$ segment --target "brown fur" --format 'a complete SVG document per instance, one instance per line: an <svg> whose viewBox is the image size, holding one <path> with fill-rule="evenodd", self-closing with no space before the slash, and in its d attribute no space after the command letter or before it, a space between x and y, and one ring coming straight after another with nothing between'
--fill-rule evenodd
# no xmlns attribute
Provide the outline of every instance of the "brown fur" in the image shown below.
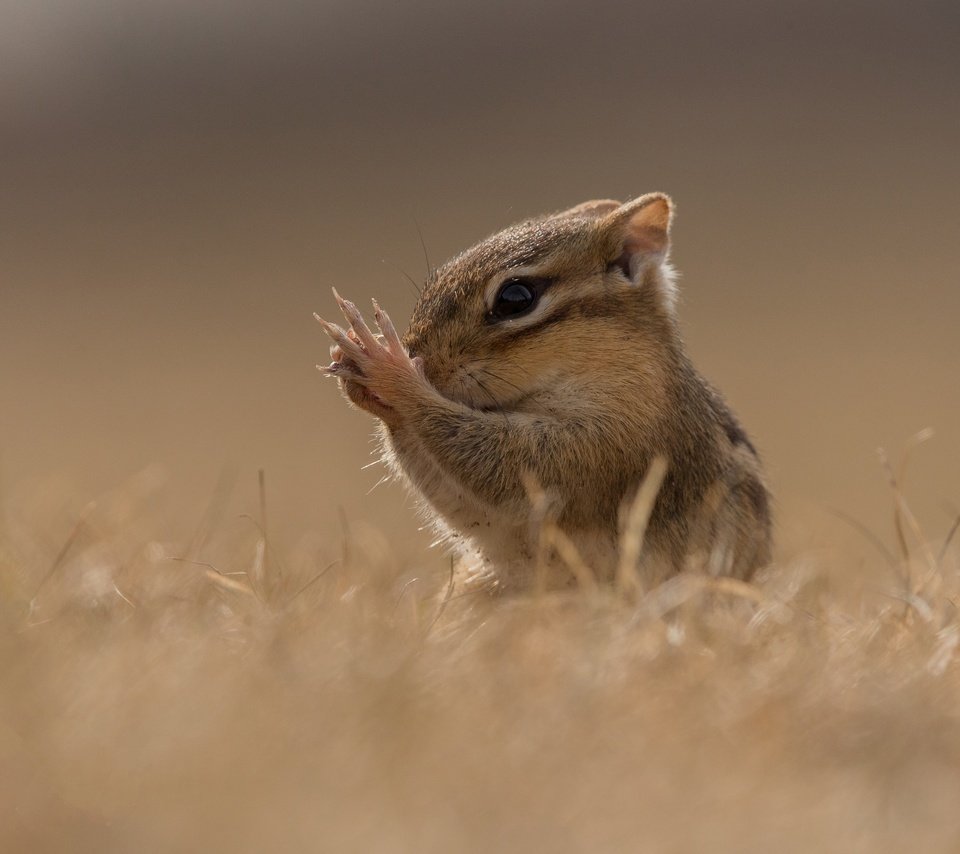
<svg viewBox="0 0 960 854"><path fill-rule="evenodd" d="M663 194L650 194L625 205L605 200L515 225L485 240L438 269L426 283L402 343L418 368L378 375L344 357L340 375L351 400L381 418L385 457L395 472L408 483L463 553L487 567L504 589L528 584L538 533L530 528L530 478L555 500L556 522L601 577L611 577L617 558L618 520L655 457L664 457L669 467L650 519L644 555L647 572L678 571L699 558L708 571L747 578L770 558L769 498L755 449L723 399L695 370L685 352L674 314L668 235L673 205ZM492 323L488 303L499 281L516 274L544 276L553 282L530 317Z"/></svg>

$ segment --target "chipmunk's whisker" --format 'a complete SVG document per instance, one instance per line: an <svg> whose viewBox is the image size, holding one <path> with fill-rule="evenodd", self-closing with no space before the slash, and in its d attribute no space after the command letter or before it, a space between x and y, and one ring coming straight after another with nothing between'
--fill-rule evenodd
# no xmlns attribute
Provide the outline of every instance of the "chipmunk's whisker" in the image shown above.
<svg viewBox="0 0 960 854"><path fill-rule="evenodd" d="M381 262L389 265L399 272L414 289L417 296L421 295L422 288L404 269L389 259L383 258Z"/></svg>
<svg viewBox="0 0 960 854"><path fill-rule="evenodd" d="M531 376L529 369L516 359L515 359L508 356L502 360L504 363L509 365L512 369L516 369L526 376Z"/></svg>
<svg viewBox="0 0 960 854"><path fill-rule="evenodd" d="M501 403L486 385L480 379L467 370L467 375L476 385L481 391L485 393L490 400L493 408L506 419L506 413Z"/></svg>
<svg viewBox="0 0 960 854"><path fill-rule="evenodd" d="M512 388L522 395L526 395L528 392L505 378L499 374L484 367L478 369L485 375Z"/></svg>
<svg viewBox="0 0 960 854"><path fill-rule="evenodd" d="M432 277L434 273L434 269L431 264L424 238L423 233L418 221L414 219L423 253L427 271L428 278Z"/></svg>

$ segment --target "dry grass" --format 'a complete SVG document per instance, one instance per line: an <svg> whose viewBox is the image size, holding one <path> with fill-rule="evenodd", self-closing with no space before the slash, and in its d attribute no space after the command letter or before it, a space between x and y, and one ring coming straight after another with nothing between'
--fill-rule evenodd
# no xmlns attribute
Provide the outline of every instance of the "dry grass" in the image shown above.
<svg viewBox="0 0 960 854"><path fill-rule="evenodd" d="M364 535L317 548L281 550L263 532L266 514L241 526L218 526L213 512L190 541L161 544L160 520L117 499L90 509L55 542L45 540L49 519L7 519L0 544L0 846L1 850L556 851L955 851L960 845L960 676L958 668L960 565L956 546L917 540L918 527L896 493L902 553L859 566L829 554L788 559L755 585L713 584L689 575L650 590L549 594L493 603L447 591L447 579L398 574Z"/></svg>

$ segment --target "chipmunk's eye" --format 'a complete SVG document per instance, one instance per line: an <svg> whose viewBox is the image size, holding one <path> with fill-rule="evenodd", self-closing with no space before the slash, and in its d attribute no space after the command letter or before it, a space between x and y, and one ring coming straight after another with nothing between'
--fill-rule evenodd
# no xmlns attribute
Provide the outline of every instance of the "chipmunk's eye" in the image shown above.
<svg viewBox="0 0 960 854"><path fill-rule="evenodd" d="M520 278L511 278L504 282L497 293L489 316L494 319L503 319L523 314L531 310L536 304L539 297L539 288L536 280Z"/></svg>

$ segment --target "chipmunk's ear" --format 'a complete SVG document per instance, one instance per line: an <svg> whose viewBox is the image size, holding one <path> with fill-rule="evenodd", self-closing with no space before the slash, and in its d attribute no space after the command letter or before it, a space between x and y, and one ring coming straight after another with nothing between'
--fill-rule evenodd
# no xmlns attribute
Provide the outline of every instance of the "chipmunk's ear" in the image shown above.
<svg viewBox="0 0 960 854"><path fill-rule="evenodd" d="M566 210L560 211L551 215L551 218L571 218L575 217L586 218L597 218L605 216L616 210L622 206L621 202L613 200L592 200L580 204Z"/></svg>
<svg viewBox="0 0 960 854"><path fill-rule="evenodd" d="M601 230L609 240L611 248L619 248L625 262L637 256L642 259L655 256L662 260L669 252L669 234L673 213L673 204L670 198L662 193L650 193L620 206L605 216L601 224Z"/></svg>
<svg viewBox="0 0 960 854"><path fill-rule="evenodd" d="M662 283L668 304L672 306L674 297L671 270L666 262L670 247L670 228L673 216L673 203L668 195L661 193L650 193L622 205L603 217L598 226L603 239L605 252L611 267L619 268L626 277L637 284L642 282L646 271L653 267L659 268L663 274Z"/></svg>

